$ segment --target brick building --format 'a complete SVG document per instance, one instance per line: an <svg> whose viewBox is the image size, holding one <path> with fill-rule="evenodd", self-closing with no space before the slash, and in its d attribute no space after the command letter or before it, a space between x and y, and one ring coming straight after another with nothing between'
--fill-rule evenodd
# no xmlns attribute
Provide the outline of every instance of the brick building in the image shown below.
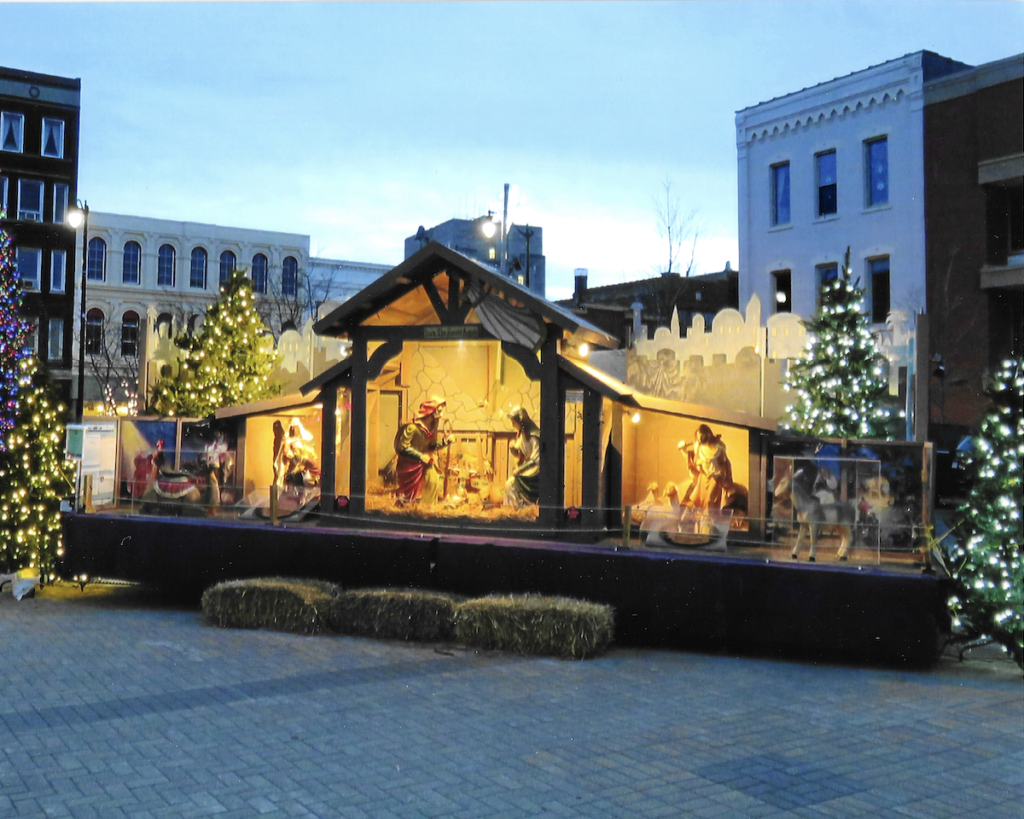
<svg viewBox="0 0 1024 819"><path fill-rule="evenodd" d="M68 404L71 399L75 288L75 232L66 225L67 209L75 204L77 193L79 141L80 80L0 67L0 209L7 211L2 226L11 237L25 293L23 312L33 328L29 343L47 367L62 400Z"/></svg>

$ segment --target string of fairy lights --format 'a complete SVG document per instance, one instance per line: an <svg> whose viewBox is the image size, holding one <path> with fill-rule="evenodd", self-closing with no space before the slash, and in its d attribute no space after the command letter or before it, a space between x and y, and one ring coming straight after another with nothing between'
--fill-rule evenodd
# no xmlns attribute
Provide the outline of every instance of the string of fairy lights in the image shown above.
<svg viewBox="0 0 1024 819"><path fill-rule="evenodd" d="M960 511L961 521L954 531L950 551L952 573L957 592L950 601L956 624L972 639L993 639L1010 653L1019 665L1024 666L1024 565L1021 558L1022 538L1022 466L1024 456L1024 361L1004 361L993 378L988 393L990 407L982 421L969 466L973 479L967 501Z"/></svg>
<svg viewBox="0 0 1024 819"><path fill-rule="evenodd" d="M9 236L0 228L0 396L2 403L0 414L0 566L9 569L33 568L52 581L56 562L63 552L60 501L73 490L75 465L64 453L64 416L67 408L55 398L47 377L38 360L26 346L30 326L21 316L22 288Z"/></svg>
<svg viewBox="0 0 1024 819"><path fill-rule="evenodd" d="M884 368L884 359L877 351L864 308L864 291L853 282L848 249L843 267L837 276L822 287L819 310L813 318L804 322L809 337L804 357L792 362L783 389L795 393L795 402L787 407L781 427L806 435L830 438L893 438L894 422L902 413L895 412L886 402L889 390Z"/></svg>
<svg viewBox="0 0 1024 819"><path fill-rule="evenodd" d="M153 402L157 411L164 416L204 417L220 407L252 402L280 394L280 386L271 381L271 374L278 360L268 329L256 309L252 283L243 270L236 270L221 288L221 298L207 310L200 333L181 336L174 341L181 351L177 372L162 377L154 387Z"/></svg>

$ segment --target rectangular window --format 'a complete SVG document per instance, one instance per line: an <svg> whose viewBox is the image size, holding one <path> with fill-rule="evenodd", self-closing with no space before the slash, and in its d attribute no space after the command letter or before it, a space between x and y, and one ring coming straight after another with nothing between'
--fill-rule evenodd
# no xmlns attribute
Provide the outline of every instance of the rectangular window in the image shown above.
<svg viewBox="0 0 1024 819"><path fill-rule="evenodd" d="M53 201L52 222L55 224L64 224L67 217L67 213L69 197L69 185L56 182L53 187Z"/></svg>
<svg viewBox="0 0 1024 819"><path fill-rule="evenodd" d="M837 213L837 176L836 153L834 150L815 155L816 167L817 193L818 198L817 207L817 213L819 217Z"/></svg>
<svg viewBox="0 0 1024 819"><path fill-rule="evenodd" d="M867 187L866 203L868 207L887 204L889 200L888 191L888 162L887 139L883 137L865 142L865 156L867 167L866 179Z"/></svg>
<svg viewBox="0 0 1024 819"><path fill-rule="evenodd" d="M5 176L0 176L0 209L6 212L8 205L8 180Z"/></svg>
<svg viewBox="0 0 1024 819"><path fill-rule="evenodd" d="M787 313L792 311L792 295L791 270L780 270L778 271L773 271L772 276L774 288L775 313Z"/></svg>
<svg viewBox="0 0 1024 819"><path fill-rule="evenodd" d="M50 293L61 293L65 291L66 271L66 252L62 250L51 251L51 266Z"/></svg>
<svg viewBox="0 0 1024 819"><path fill-rule="evenodd" d="M871 317L872 323L886 323L890 309L890 271L889 257L868 260L871 292Z"/></svg>
<svg viewBox="0 0 1024 819"><path fill-rule="evenodd" d="M18 247L17 252L17 266L24 290L38 290L39 286L41 269L42 251L36 248L26 248Z"/></svg>
<svg viewBox="0 0 1024 819"><path fill-rule="evenodd" d="M783 225L790 223L790 164L786 162L771 166L772 226Z"/></svg>
<svg viewBox="0 0 1024 819"><path fill-rule="evenodd" d="M64 320L60 318L51 318L48 323L48 343L47 358L51 361L58 361L64 359Z"/></svg>
<svg viewBox="0 0 1024 819"><path fill-rule="evenodd" d="M18 153L23 152L24 117L22 114L10 112L0 112L0 150Z"/></svg>
<svg viewBox="0 0 1024 819"><path fill-rule="evenodd" d="M43 222L43 182L23 179L19 180L18 219L39 222Z"/></svg>
<svg viewBox="0 0 1024 819"><path fill-rule="evenodd" d="M43 117L42 122L42 129L41 152L43 156L61 159L64 154L64 121Z"/></svg>
<svg viewBox="0 0 1024 819"><path fill-rule="evenodd" d="M38 319L30 316L25 318L28 325L28 329L26 334L25 345L23 349L26 353L33 355L37 352L38 346Z"/></svg>
<svg viewBox="0 0 1024 819"><path fill-rule="evenodd" d="M827 285L838 278L838 265L834 263L823 265L816 266L817 293L816 300L816 307L820 308L822 299L822 293Z"/></svg>

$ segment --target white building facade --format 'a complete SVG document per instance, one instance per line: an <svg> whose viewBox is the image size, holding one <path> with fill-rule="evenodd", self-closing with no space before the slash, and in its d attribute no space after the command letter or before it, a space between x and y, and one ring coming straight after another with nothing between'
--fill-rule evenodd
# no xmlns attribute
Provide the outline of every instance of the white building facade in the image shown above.
<svg viewBox="0 0 1024 819"><path fill-rule="evenodd" d="M85 396L90 413L104 412L105 390L113 390L113 401L122 407L135 391L142 405L174 350L168 342L183 331L199 329L206 309L218 300L220 285L234 269L246 269L268 322L280 324L271 328L276 339L287 337L286 347L324 305L335 305L353 296L389 269L391 265L309 257L310 236L306 235L90 211L88 227L88 258L86 269ZM76 241L76 280L81 278L84 227L79 229ZM79 329L76 322L73 353L75 373L79 365ZM76 317L81 302L76 298Z"/></svg>
<svg viewBox="0 0 1024 819"><path fill-rule="evenodd" d="M171 337L186 329L198 327L207 308L218 299L220 283L235 269L247 269L259 294L294 293L309 264L309 236L297 234L96 212L89 212L86 281L85 395L87 403L103 400L104 382L121 381L133 373L138 381L138 394L144 397L160 374L147 353L155 349L158 336ZM77 269L81 275L83 229L79 229L77 241ZM75 328L75 368L79 366L78 326Z"/></svg>
<svg viewBox="0 0 1024 819"><path fill-rule="evenodd" d="M883 325L891 309L913 314L925 310L924 87L928 80L969 67L929 52L919 52L739 111L736 117L738 173L740 304L757 294L769 313L792 312L809 318L815 311L821 283L836 275L848 246L853 274L866 290L867 309L875 325Z"/></svg>

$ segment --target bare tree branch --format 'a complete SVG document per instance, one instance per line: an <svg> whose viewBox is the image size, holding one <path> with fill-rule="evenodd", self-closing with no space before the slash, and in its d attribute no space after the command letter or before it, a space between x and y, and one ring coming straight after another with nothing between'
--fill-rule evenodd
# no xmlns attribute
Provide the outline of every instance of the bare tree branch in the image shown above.
<svg viewBox="0 0 1024 819"><path fill-rule="evenodd" d="M139 376L139 351L141 334L144 330L143 325L137 328L133 354L130 344L123 346L120 329L104 318L101 328L98 346L89 351L88 336L86 358L89 371L100 387L105 413L109 415L117 415L119 405L127 405L128 415L137 415L139 410L138 380ZM129 355L123 354L127 348Z"/></svg>
<svg viewBox="0 0 1024 819"><path fill-rule="evenodd" d="M685 215L681 215L681 197L673 193L673 182L667 178L663 183L663 197L652 197L654 203L659 236L666 241L667 263L663 268L655 271L667 275L678 273L686 278L694 272L696 246L702 230L697 220L698 211L694 209ZM684 272L680 272L677 263L685 245L690 245L690 257Z"/></svg>
<svg viewBox="0 0 1024 819"><path fill-rule="evenodd" d="M337 266L313 276L305 270L299 270L294 293L284 293L283 282L275 277L268 281L267 293L257 296L257 310L277 342L284 330L292 328L300 331L307 318L316 317L321 306L338 294L341 268Z"/></svg>

